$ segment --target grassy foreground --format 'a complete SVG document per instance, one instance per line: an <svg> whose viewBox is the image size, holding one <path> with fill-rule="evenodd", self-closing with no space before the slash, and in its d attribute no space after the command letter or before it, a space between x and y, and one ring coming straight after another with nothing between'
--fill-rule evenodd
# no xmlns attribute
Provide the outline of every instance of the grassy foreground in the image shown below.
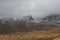
<svg viewBox="0 0 60 40"><path fill-rule="evenodd" d="M34 32L29 32L25 33L25 32L20 33L16 33L6 34L0 34L0 40L60 40L60 34L58 32L46 31L32 31Z"/></svg>

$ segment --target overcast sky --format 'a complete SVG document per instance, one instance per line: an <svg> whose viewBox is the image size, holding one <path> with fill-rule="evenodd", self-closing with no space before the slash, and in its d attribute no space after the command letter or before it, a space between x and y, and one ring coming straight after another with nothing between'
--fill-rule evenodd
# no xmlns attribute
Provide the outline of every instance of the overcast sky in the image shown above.
<svg viewBox="0 0 60 40"><path fill-rule="evenodd" d="M52 14L56 13L60 13L60 0L0 0L0 16L7 16L16 17L20 17L28 15L32 15L34 17L43 17L49 14L50 14L54 13Z"/></svg>

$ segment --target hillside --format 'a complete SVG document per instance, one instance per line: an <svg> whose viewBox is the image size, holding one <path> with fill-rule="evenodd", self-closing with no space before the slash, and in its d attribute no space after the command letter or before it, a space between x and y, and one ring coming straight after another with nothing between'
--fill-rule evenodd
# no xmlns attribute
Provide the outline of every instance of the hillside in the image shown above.
<svg viewBox="0 0 60 40"><path fill-rule="evenodd" d="M0 18L0 40L58 40L56 39L60 40L60 23L53 22L49 21L43 21L45 20L38 21L38 22L34 20L32 16L26 16L28 17L24 17L21 19L14 20L13 18L6 17L8 18L4 17L5 18ZM7 19L9 20L6 20Z"/></svg>
<svg viewBox="0 0 60 40"><path fill-rule="evenodd" d="M60 24L50 22L46 21L43 21L35 22L35 20L33 20L32 16L28 16L22 19L20 19L14 20L13 18L9 18L9 19L5 17L5 19L1 18L0 21L0 33L11 33L14 32L12 33L19 32L24 32L37 31L46 30L59 29L60 28ZM9 20L6 20L7 19Z"/></svg>

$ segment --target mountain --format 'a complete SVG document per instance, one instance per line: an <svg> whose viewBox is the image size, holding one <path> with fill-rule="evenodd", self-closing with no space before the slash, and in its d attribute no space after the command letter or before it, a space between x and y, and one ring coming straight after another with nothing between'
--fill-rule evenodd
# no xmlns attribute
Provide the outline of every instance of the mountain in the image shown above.
<svg viewBox="0 0 60 40"><path fill-rule="evenodd" d="M0 33L31 32L31 31L41 31L41 30L43 31L44 30L45 31L45 30L60 29L60 24L59 25L54 23L50 23L50 22L44 21L42 20L41 22L40 20L35 20L31 15L25 16L22 19L16 19L15 21L14 18L11 18L11 17L0 17ZM48 16L49 17L49 16ZM52 17L51 18L52 18ZM52 19L51 20L52 20Z"/></svg>
<svg viewBox="0 0 60 40"><path fill-rule="evenodd" d="M9 17L5 16L1 16L0 19L1 23L3 23L15 21L14 18Z"/></svg>
<svg viewBox="0 0 60 40"><path fill-rule="evenodd" d="M34 20L34 18L30 15L26 16L24 16L23 19L28 20Z"/></svg>
<svg viewBox="0 0 60 40"><path fill-rule="evenodd" d="M52 14L50 15L49 15L42 19L42 20L53 21L60 21L60 14Z"/></svg>

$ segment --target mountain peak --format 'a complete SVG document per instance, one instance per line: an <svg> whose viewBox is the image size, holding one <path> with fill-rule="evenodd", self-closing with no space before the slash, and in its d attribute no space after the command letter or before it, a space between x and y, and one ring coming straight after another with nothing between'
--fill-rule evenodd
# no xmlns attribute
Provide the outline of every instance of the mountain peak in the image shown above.
<svg viewBox="0 0 60 40"><path fill-rule="evenodd" d="M30 15L22 17L26 20L34 20L34 18Z"/></svg>

